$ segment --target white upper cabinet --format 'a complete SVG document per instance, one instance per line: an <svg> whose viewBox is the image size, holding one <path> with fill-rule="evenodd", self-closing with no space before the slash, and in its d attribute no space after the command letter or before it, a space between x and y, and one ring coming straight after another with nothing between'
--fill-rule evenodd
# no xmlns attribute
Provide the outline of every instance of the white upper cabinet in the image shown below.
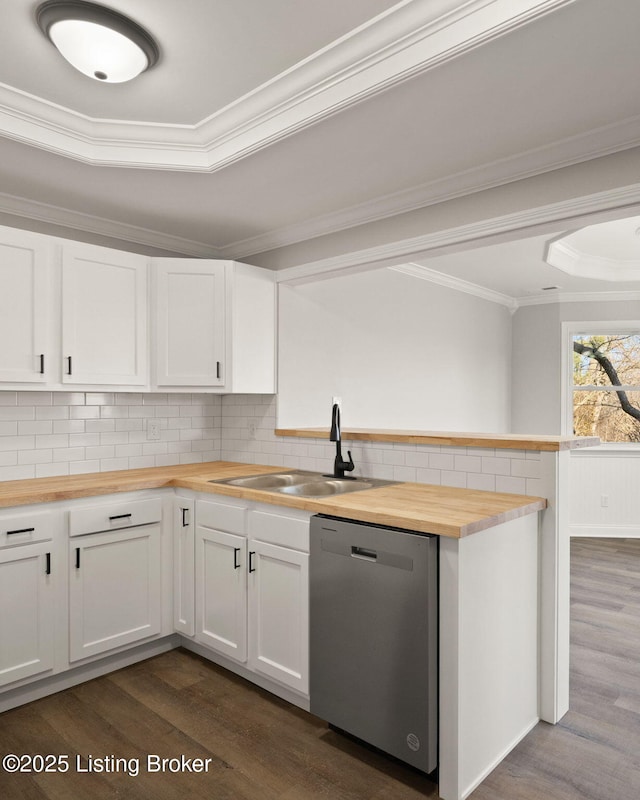
<svg viewBox="0 0 640 800"><path fill-rule="evenodd" d="M47 323L48 319L51 270L51 249L41 240L29 233L4 228L0 237L0 381L7 382L40 384L46 380L45 370L49 367L52 355L48 340Z"/></svg>
<svg viewBox="0 0 640 800"><path fill-rule="evenodd" d="M160 259L0 226L0 388L61 390L68 389L136 391L146 390L273 394L276 390L276 285L273 271L236 262L182 258Z"/></svg>
<svg viewBox="0 0 640 800"><path fill-rule="evenodd" d="M148 381L147 358L147 280L148 258L134 254L82 244L63 246L62 269L62 332L63 384L135 385L145 385Z"/></svg>
<svg viewBox="0 0 640 800"><path fill-rule="evenodd" d="M154 259L153 274L154 279L156 382L157 386L224 386L223 368L225 359L225 262L215 262L179 259Z"/></svg>
<svg viewBox="0 0 640 800"><path fill-rule="evenodd" d="M208 260L166 259L153 258L152 262L154 317L152 357L154 386L166 390L175 387L241 393L275 393L275 279L271 271L236 262Z"/></svg>

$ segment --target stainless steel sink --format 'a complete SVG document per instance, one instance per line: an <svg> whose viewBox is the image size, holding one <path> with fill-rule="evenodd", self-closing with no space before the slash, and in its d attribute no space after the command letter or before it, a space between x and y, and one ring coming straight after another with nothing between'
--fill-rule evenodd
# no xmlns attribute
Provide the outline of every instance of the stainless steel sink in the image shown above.
<svg viewBox="0 0 640 800"><path fill-rule="evenodd" d="M290 494L298 496L315 497L327 496L351 492L373 488L381 483L363 479L347 480L326 478L322 480L315 480L310 482L284 487L278 491L282 493Z"/></svg>
<svg viewBox="0 0 640 800"><path fill-rule="evenodd" d="M224 484L245 488L288 494L301 497L322 497L336 495L391 485L396 482L384 480L367 478L357 479L340 479L313 472L292 470L286 472L213 480L209 483Z"/></svg>
<svg viewBox="0 0 640 800"><path fill-rule="evenodd" d="M208 482L214 483L225 484L246 488L265 490L278 490L284 487L289 487L293 485L310 481L320 477L319 473L299 471L288 471L288 472L248 476L244 477L213 480Z"/></svg>

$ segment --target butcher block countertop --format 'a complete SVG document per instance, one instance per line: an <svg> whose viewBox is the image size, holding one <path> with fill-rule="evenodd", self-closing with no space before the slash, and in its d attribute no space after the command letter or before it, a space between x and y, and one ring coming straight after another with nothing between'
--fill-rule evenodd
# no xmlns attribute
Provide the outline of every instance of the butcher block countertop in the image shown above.
<svg viewBox="0 0 640 800"><path fill-rule="evenodd" d="M138 469L70 476L0 482L0 508L165 487L176 487L320 513L456 538L462 537L546 508L546 500L542 498L416 483L402 483L325 498L307 498L208 482L217 479L287 471L285 467L217 461L208 463Z"/></svg>
<svg viewBox="0 0 640 800"><path fill-rule="evenodd" d="M391 442L409 444L426 444L457 447L478 447L500 449L511 449L555 452L596 446L600 444L600 438L594 437L556 436L529 434L500 434L422 431L418 430L342 428L341 433L343 440L379 442ZM330 428L318 427L314 428L276 429L274 434L281 436L328 439Z"/></svg>

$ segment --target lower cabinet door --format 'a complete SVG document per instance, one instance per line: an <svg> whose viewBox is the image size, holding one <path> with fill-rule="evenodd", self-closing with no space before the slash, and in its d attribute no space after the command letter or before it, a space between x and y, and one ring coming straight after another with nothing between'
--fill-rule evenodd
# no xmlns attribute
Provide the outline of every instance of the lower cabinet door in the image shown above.
<svg viewBox="0 0 640 800"><path fill-rule="evenodd" d="M70 637L70 662L92 656L157 635L161 629L161 532L159 523L123 530L98 533L72 538L70 542L70 587L69 591Z"/></svg>
<svg viewBox="0 0 640 800"><path fill-rule="evenodd" d="M308 581L308 554L255 540L249 542L249 668L270 677L304 694L308 693L309 652Z"/></svg>
<svg viewBox="0 0 640 800"><path fill-rule="evenodd" d="M174 630L185 635L193 636L195 632L195 546L194 501L178 497L173 499L173 614Z"/></svg>
<svg viewBox="0 0 640 800"><path fill-rule="evenodd" d="M9 548L0 551L0 687L53 669L54 660L54 585L55 575L51 574L51 541Z"/></svg>
<svg viewBox="0 0 640 800"><path fill-rule="evenodd" d="M247 555L246 538L197 525L196 532L196 640L214 650L239 662L245 662L247 657L246 647L247 631Z"/></svg>

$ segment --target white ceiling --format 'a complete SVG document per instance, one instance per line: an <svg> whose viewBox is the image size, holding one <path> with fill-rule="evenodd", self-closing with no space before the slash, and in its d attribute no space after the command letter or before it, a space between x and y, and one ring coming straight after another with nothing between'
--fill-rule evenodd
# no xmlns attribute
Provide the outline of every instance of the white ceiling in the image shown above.
<svg viewBox="0 0 640 800"><path fill-rule="evenodd" d="M135 18L157 37L163 54L159 65L130 84L100 84L73 71L39 32L32 18L37 2L18 0L3 4L3 31L13 31L0 48L0 212L179 253L258 260L260 252L640 144L640 111L635 77L640 69L640 4L635 0L421 0L312 0L136 0L108 0L107 4ZM514 242L496 253L496 265L483 281L513 296L522 296L543 286L575 280L520 254ZM474 281L471 255L461 253L438 262L453 275ZM524 263L536 262L532 280L524 280ZM507 264L516 257L522 262L516 271Z"/></svg>
<svg viewBox="0 0 640 800"><path fill-rule="evenodd" d="M579 295L606 298L626 296L640 300L640 234L640 216L629 216L597 223L575 230L555 230L541 235L481 246L473 245L461 251L427 258L413 262L401 269L424 279L442 283L503 303L513 308L542 300L573 299ZM566 259L556 267L550 254L556 245L567 243L575 259L566 270ZM586 267L581 275L580 266Z"/></svg>
<svg viewBox="0 0 640 800"><path fill-rule="evenodd" d="M33 12L41 2L30 0L5 0L2 5L2 25L5 32L12 31L0 50L0 81L17 89L94 118L186 124L195 124L377 15L396 5L394 0L246 0L103 0L105 5L130 17L149 31L162 49L160 65L137 80L118 87L112 84L97 86L62 60L34 23Z"/></svg>

